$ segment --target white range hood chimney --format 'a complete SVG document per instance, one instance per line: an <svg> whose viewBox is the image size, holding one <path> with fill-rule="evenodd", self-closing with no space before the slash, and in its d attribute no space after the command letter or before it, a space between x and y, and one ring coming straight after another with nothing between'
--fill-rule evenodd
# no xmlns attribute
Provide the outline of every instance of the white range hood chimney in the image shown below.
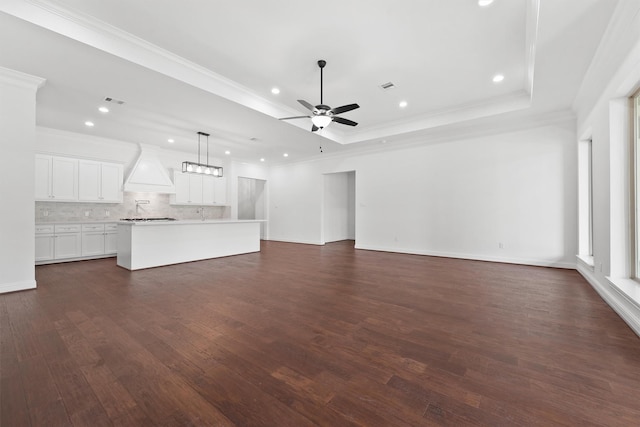
<svg viewBox="0 0 640 427"><path fill-rule="evenodd" d="M144 144L139 144L140 150L140 154L136 162L130 172L124 184L124 192L144 192L167 193L175 193L175 187L166 168L163 166L158 157L159 150L155 147Z"/></svg>

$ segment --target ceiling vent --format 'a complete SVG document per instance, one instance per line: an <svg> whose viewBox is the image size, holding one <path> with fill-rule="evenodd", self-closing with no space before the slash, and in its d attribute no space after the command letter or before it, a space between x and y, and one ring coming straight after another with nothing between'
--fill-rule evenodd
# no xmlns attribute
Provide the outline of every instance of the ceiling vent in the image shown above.
<svg viewBox="0 0 640 427"><path fill-rule="evenodd" d="M110 97L106 97L105 96L104 101L117 104L120 105L122 105L126 102Z"/></svg>
<svg viewBox="0 0 640 427"><path fill-rule="evenodd" d="M381 85L380 86L383 90L387 90L395 88L395 86L392 82L388 82Z"/></svg>

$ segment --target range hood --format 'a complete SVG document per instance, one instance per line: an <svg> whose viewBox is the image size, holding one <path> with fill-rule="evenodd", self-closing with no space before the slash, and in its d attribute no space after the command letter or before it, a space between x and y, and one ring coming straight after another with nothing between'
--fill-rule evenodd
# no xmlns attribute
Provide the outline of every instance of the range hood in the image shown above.
<svg viewBox="0 0 640 427"><path fill-rule="evenodd" d="M140 153L124 184L124 192L131 192L171 193L175 193L175 187L171 179L167 170L160 161L158 156L159 150L155 147L144 144L139 144L140 149Z"/></svg>

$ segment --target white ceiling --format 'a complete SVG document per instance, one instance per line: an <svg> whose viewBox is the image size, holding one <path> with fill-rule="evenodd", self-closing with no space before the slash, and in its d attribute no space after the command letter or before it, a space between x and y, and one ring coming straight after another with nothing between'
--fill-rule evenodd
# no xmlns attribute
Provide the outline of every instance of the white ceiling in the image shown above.
<svg viewBox="0 0 640 427"><path fill-rule="evenodd" d="M2 0L0 10L0 65L48 79L37 98L37 122L41 126L188 151L197 149L196 131L211 132L214 155L230 150L234 159L254 162L263 157L274 163L319 155L318 145L322 145L325 153L355 150L385 141L389 147L417 137L427 140L437 130L508 117L512 119L568 111L615 6L617 0L496 0L489 7L480 7L477 0L323 1L320 5L300 1L140 0ZM334 123L320 132L310 133L310 119L280 121L276 118L308 114L296 100L303 99L315 105L320 103L320 76L317 59L328 61L324 73L324 103L333 107L356 102L361 108L341 115L360 124L355 128ZM103 115L96 110L106 95L126 102L122 105L109 105L111 112ZM491 77L501 72L506 77L502 83L494 84ZM392 81L397 88L385 91L379 85ZM86 119L96 122L93 128L84 127ZM404 110L397 105L403 99L409 104ZM278 87L281 94L273 95L270 88Z"/></svg>

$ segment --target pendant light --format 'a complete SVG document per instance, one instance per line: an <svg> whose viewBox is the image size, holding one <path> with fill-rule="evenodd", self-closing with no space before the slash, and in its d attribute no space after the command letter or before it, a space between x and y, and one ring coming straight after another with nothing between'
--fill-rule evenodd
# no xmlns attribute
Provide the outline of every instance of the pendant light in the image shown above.
<svg viewBox="0 0 640 427"><path fill-rule="evenodd" d="M202 132L197 132L198 136L198 163L187 161L182 162L182 173L193 173L200 174L211 175L215 177L223 177L223 167L217 166L209 165L209 134ZM201 163L200 156L201 138L202 136L206 137L207 150L206 159L206 163Z"/></svg>

